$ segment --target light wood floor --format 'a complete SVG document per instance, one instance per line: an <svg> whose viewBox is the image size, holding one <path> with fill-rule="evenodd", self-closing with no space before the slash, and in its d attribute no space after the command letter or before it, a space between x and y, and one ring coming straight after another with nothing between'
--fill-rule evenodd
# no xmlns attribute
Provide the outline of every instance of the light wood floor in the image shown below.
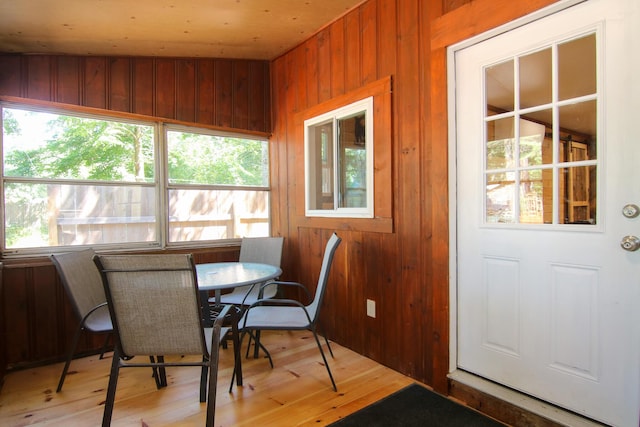
<svg viewBox="0 0 640 427"><path fill-rule="evenodd" d="M243 354L244 386L239 388L234 385L232 393L228 393L233 361L232 348L221 349L221 355L216 404L216 426L325 426L413 382L413 380L342 347L332 343L335 359L328 359L339 391L334 392L312 335L306 332L263 332L263 342L272 353L274 368L270 368L267 358L245 359ZM101 422L112 353L108 353L102 361L96 356L73 360L62 393L54 392L63 364L57 364L8 374L0 394L0 426L98 426ZM199 367L181 367L167 369L169 386L158 391L147 368L133 368L121 370L113 416L112 426L204 426L205 404L199 402Z"/></svg>

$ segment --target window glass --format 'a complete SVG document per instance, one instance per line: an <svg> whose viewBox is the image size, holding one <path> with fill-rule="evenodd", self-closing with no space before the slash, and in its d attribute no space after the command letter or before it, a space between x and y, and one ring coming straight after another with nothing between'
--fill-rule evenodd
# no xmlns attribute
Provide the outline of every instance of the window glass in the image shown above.
<svg viewBox="0 0 640 427"><path fill-rule="evenodd" d="M152 126L41 112L4 108L3 113L4 130L3 135L4 176L29 178L116 181L154 182L154 130Z"/></svg>
<svg viewBox="0 0 640 427"><path fill-rule="evenodd" d="M373 98L363 100L305 121L305 165L306 187L306 215L311 216L373 217Z"/></svg>
<svg viewBox="0 0 640 427"><path fill-rule="evenodd" d="M169 182L173 184L207 184L268 187L269 183L268 147L266 141L235 137L169 130L167 133Z"/></svg>
<svg viewBox="0 0 640 427"><path fill-rule="evenodd" d="M334 131L333 120L311 125L308 128L307 150L308 154L307 169L309 189L308 190L308 207L313 210L334 209L334 191L333 184L334 166L333 143Z"/></svg>
<svg viewBox="0 0 640 427"><path fill-rule="evenodd" d="M37 110L25 105L0 103L2 123L2 192L4 212L2 248L5 255L50 252L50 248L68 246L140 247L195 244L205 241L269 235L269 162L267 140L230 134L220 134L194 128L183 129L158 122L132 121L59 110Z"/></svg>
<svg viewBox="0 0 640 427"><path fill-rule="evenodd" d="M216 135L181 129L169 129L167 133L169 195L168 199L169 221L169 243L181 243L247 237L269 236L269 162L267 141L226 135Z"/></svg>
<svg viewBox="0 0 640 427"><path fill-rule="evenodd" d="M366 117L364 113L359 113L353 117L338 119L339 133L340 171L340 182L341 184L339 202L339 207L356 208L366 208L367 176L367 169L365 139Z"/></svg>

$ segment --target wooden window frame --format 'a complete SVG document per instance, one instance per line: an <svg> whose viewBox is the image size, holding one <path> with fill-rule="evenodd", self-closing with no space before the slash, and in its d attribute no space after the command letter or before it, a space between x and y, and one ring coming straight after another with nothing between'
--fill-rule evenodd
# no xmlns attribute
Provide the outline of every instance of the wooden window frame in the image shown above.
<svg viewBox="0 0 640 427"><path fill-rule="evenodd" d="M393 158L392 107L392 80L389 76L368 84L360 88L309 108L296 114L295 118L296 134L296 158L304 159L304 121L313 118L369 97L373 97L373 120L374 134L373 151L374 211L373 218L343 217L310 217L305 215L305 167L304 162L297 162L295 174L296 181L302 184L297 185L295 195L296 206L294 218L297 227L344 229L356 231L393 233L393 176L392 162Z"/></svg>

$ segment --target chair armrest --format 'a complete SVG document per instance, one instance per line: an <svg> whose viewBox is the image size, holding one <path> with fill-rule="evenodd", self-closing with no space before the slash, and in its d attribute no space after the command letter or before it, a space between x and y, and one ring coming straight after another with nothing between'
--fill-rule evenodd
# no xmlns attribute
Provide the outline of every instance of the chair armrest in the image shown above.
<svg viewBox="0 0 640 427"><path fill-rule="evenodd" d="M95 311L104 306L107 306L107 302L103 302L103 303L97 305L87 312L87 313L81 320L81 324L85 324L84 323L89 316L91 316Z"/></svg>
<svg viewBox="0 0 640 427"><path fill-rule="evenodd" d="M286 287L286 286L299 288L303 290L309 299L310 301L312 298L311 294L309 291L306 286L298 282L286 281L272 281L266 283L261 286L261 293L265 286L266 287L270 285L277 285Z"/></svg>

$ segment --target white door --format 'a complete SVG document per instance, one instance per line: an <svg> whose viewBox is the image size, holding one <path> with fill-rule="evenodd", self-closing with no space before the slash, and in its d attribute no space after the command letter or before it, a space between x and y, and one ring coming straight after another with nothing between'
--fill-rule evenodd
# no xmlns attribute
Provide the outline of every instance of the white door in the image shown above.
<svg viewBox="0 0 640 427"><path fill-rule="evenodd" d="M640 398L640 251L627 251L620 246L624 235L640 236L640 217L633 217L633 205L640 205L640 3L636 0L589 0L455 52L455 59L457 291L457 367L604 423L622 426L639 426Z"/></svg>

